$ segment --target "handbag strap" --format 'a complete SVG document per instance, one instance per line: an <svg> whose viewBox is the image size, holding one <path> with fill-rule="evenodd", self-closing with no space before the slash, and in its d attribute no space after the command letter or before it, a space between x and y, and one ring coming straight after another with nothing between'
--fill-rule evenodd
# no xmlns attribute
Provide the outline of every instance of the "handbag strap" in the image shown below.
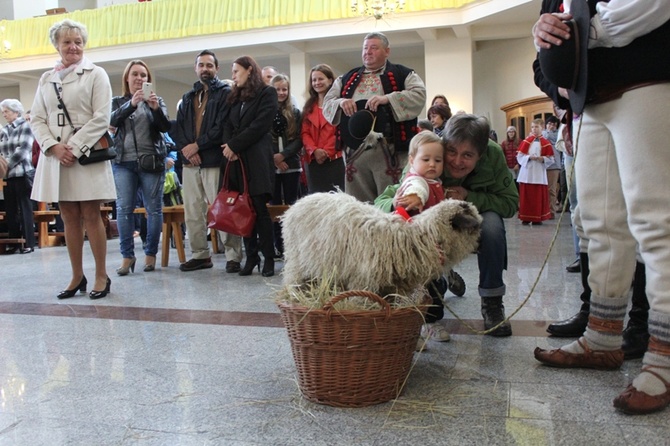
<svg viewBox="0 0 670 446"><path fill-rule="evenodd" d="M139 161L139 157L138 148L136 135L134 121L134 116L132 113L129 118L131 126L131 130L132 132L135 149L136 155Z"/></svg>
<svg viewBox="0 0 670 446"><path fill-rule="evenodd" d="M59 89L56 83L51 84L53 85L55 92L61 108L67 120L73 131L77 131L76 130L72 122L69 114L60 94Z"/></svg>
<svg viewBox="0 0 670 446"><path fill-rule="evenodd" d="M248 184L246 174L246 170L241 158L238 155L238 160L241 168L243 180L244 191L241 191L241 193L248 193ZM226 167L224 172L224 176L222 184L222 188L229 188L228 181L229 168L233 161L227 160Z"/></svg>

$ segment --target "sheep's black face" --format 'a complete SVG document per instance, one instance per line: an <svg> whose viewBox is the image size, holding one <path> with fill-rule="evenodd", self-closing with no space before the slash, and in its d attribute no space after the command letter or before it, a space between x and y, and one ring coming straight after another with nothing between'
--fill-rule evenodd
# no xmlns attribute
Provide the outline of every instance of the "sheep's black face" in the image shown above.
<svg viewBox="0 0 670 446"><path fill-rule="evenodd" d="M451 221L451 225L453 229L462 231L467 230L480 230L480 220L478 216L472 210L471 206L465 203L461 203L462 212L457 213L452 217Z"/></svg>

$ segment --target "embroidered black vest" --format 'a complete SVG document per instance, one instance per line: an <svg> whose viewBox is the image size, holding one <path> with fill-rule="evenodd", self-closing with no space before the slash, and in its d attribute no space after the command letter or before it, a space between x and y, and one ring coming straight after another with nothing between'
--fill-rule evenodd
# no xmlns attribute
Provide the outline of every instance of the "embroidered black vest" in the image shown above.
<svg viewBox="0 0 670 446"><path fill-rule="evenodd" d="M390 105L383 105L378 108L374 131L382 133L389 142L393 143L396 152L408 152L410 139L419 132L416 118L410 120L398 122L394 120ZM393 64L387 61L384 73L379 76L385 94L405 90L405 81L408 75L415 71L402 65ZM342 76L342 85L341 98L352 98L361 80L365 67L360 67L352 70ZM347 145L345 141L356 140L349 134L348 125L349 117L342 114L337 130L337 149L341 150ZM348 147L353 150L359 147Z"/></svg>
<svg viewBox="0 0 670 446"><path fill-rule="evenodd" d="M588 82L587 103L593 95L595 90L606 89L610 86L624 86L647 82L670 81L670 33L670 21L645 35L638 37L629 44L623 47L606 48L602 47L590 49L588 53ZM591 16L595 15L596 11L595 6L597 0L588 0Z"/></svg>

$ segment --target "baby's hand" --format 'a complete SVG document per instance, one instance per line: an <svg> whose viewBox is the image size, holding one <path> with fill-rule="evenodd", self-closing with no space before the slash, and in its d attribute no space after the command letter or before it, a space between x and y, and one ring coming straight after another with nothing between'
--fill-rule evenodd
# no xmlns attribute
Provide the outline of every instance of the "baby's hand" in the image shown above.
<svg viewBox="0 0 670 446"><path fill-rule="evenodd" d="M409 211L416 210L420 213L423 209L423 204L420 198L417 194L412 194L401 197L396 197L394 200L394 207L402 207Z"/></svg>

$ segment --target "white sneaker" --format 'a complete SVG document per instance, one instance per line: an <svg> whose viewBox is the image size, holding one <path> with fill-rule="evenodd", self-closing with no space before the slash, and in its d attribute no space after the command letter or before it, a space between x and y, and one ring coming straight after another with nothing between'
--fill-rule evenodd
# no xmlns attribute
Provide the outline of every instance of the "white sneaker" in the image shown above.
<svg viewBox="0 0 670 446"><path fill-rule="evenodd" d="M443 325L436 323L431 323L429 324L425 324L422 328L422 337L425 337L427 339L432 339L438 342L450 342L450 334Z"/></svg>

